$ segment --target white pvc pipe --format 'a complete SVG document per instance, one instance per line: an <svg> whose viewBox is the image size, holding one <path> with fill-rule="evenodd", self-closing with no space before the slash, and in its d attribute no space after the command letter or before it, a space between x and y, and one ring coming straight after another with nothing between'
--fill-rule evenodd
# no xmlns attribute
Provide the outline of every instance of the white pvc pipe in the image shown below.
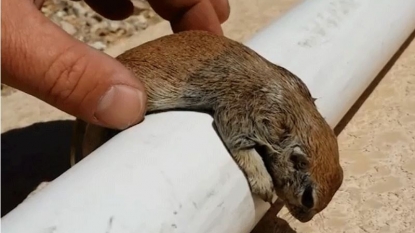
<svg viewBox="0 0 415 233"><path fill-rule="evenodd" d="M316 103L321 113L333 128L337 124L398 49L415 29L415 0L325 0L315 1L309 0L299 5L292 11L266 29L260 32L246 44L274 63L281 65L299 76L306 84L314 97L318 98Z"/></svg>
<svg viewBox="0 0 415 233"><path fill-rule="evenodd" d="M248 233L268 209L268 205L251 196L246 180L231 158L213 129L211 117L205 114L188 112L168 112L148 116L144 122L119 134L55 180L44 189L24 202L2 218L2 229L4 233L26 233L54 232L58 233L133 232L153 233L164 232L196 233ZM271 61L285 67L300 77L309 87L313 95L318 98L317 105L331 126L335 126L354 102L415 28L415 0L310 0L304 2L260 32L246 44Z"/></svg>

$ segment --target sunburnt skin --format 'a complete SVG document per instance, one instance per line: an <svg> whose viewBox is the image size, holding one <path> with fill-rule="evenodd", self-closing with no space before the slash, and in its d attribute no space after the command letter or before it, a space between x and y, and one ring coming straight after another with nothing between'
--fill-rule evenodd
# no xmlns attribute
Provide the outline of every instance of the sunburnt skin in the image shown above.
<svg viewBox="0 0 415 233"><path fill-rule="evenodd" d="M301 80L289 71L268 61L249 48L240 43L227 38L200 31L188 31L167 36L148 42L123 53L116 58L135 74L144 84L148 95L147 114L158 111L180 109L211 112L219 134L234 159L246 176L252 193L259 195L264 201L271 202L274 188L278 197L282 199L292 215L301 222L309 221L327 206L343 182L343 171L340 165L337 140L333 131L318 111L309 90ZM82 152L78 160L86 156L111 137L116 131L93 125L87 124L84 132L74 136L82 137Z"/></svg>

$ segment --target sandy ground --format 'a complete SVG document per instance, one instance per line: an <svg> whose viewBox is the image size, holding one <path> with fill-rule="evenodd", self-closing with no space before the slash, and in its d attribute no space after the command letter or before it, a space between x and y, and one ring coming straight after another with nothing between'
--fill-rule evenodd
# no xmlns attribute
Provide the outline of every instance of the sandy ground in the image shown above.
<svg viewBox="0 0 415 233"><path fill-rule="evenodd" d="M339 233L343 232L354 233L363 232L408 233L415 231L415 218L413 212L415 205L415 80L415 41L413 41L398 59L340 134L339 139L341 154L341 161L345 171L345 180L340 190L325 211L309 223L303 224L290 219L288 227L281 218L277 220L281 230L276 230L273 223L265 224L260 232L302 232ZM226 35L236 40L244 41L275 17L292 7L297 1L289 0L274 1L268 0L231 0L232 12L230 19L224 26ZM34 98L20 92L16 92L2 98L2 132L22 127L31 128L33 123L53 121L73 118ZM148 29L134 40L125 41L120 45L106 51L110 54L117 54L134 43L140 43L170 33L167 23L162 23ZM68 167L55 159L56 163L46 167L56 171L51 178ZM43 130L34 126L37 139L42 135L49 135L57 130ZM67 159L61 149L55 149L48 153L36 152L41 155L55 153L55 157ZM16 144L12 142L8 141L8 151L16 151ZM68 129L66 122L60 122L62 129ZM287 212L284 208L277 216L282 216ZM4 166L4 153L2 145L2 162ZM12 163L10 154L6 162ZM39 166L46 166L44 162L38 162ZM18 145L27 143L19 140ZM5 137L7 133L2 135L2 143ZM2 186L2 194L7 191ZM34 140L32 136L25 140ZM15 133L14 137L20 133Z"/></svg>

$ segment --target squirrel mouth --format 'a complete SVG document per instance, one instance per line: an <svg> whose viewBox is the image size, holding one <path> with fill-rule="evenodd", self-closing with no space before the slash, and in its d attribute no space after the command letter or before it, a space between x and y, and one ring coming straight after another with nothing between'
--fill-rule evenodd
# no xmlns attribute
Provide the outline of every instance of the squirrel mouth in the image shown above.
<svg viewBox="0 0 415 233"><path fill-rule="evenodd" d="M293 206L288 204L285 205L289 211L291 215L299 221L303 223L309 222L315 216L314 211L307 211L300 207Z"/></svg>

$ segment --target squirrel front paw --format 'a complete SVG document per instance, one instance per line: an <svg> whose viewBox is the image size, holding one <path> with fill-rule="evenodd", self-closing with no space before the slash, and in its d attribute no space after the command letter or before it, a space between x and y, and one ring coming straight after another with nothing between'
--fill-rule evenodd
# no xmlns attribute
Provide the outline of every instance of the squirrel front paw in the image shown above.
<svg viewBox="0 0 415 233"><path fill-rule="evenodd" d="M260 174L256 173L258 174L253 174L247 175L248 182L252 193L258 195L262 200L271 204L273 199L274 194L274 190L273 183L269 175L267 176L262 175L264 174Z"/></svg>
<svg viewBox="0 0 415 233"><path fill-rule="evenodd" d="M263 200L268 203L272 204L272 200L274 195L274 187L272 179L265 166L264 162L260 156L255 150L251 149L252 150L243 150L236 152L232 153L236 161L240 167L243 171L246 177L252 193L259 196Z"/></svg>

